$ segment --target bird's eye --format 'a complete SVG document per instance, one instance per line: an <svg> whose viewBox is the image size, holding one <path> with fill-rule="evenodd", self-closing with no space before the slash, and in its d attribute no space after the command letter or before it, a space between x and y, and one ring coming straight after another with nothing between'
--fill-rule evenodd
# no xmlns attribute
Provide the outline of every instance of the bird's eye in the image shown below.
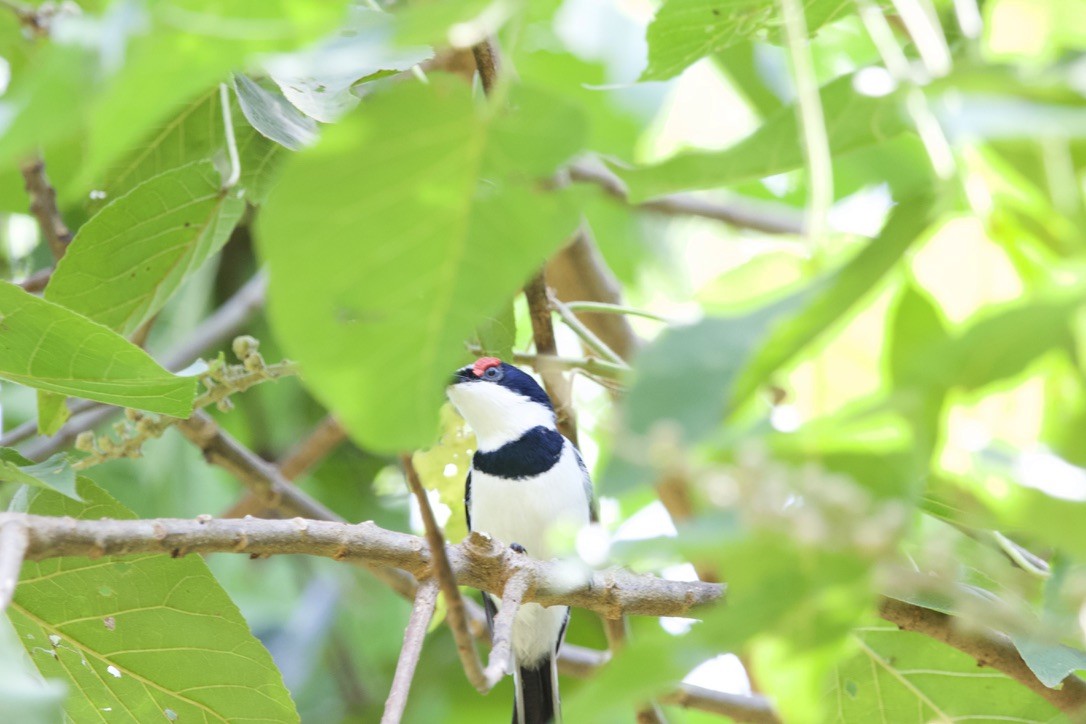
<svg viewBox="0 0 1086 724"><path fill-rule="evenodd" d="M498 381L502 379L503 373L500 367L489 367L484 371L483 376L486 379L492 381Z"/></svg>

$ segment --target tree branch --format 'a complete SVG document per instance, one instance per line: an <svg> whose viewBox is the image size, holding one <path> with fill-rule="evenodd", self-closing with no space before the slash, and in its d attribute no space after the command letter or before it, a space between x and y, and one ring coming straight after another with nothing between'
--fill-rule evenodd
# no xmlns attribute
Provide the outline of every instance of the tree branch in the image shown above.
<svg viewBox="0 0 1086 724"><path fill-rule="evenodd" d="M419 660L424 640L435 609L439 587L433 579L420 583L415 599L410 618L405 631L404 639L393 680L381 720L381 724L399 724L402 718L416 667Z"/></svg>
<svg viewBox="0 0 1086 724"><path fill-rule="evenodd" d="M63 220L56 202L56 192L50 184L45 172L45 165L42 157L38 156L23 163L21 169L30 202L29 212L36 218L42 234L56 260L61 259L72 239L72 234Z"/></svg>
<svg viewBox="0 0 1086 724"><path fill-rule="evenodd" d="M430 546L420 537L384 529L369 521L357 524L299 518L287 520L217 519L82 520L0 512L0 525L21 520L30 534L26 558L34 560L63 556L99 557L154 553L176 556L194 553L228 552L255 555L299 554L365 562L375 567L398 569L423 579L431 572L434 561ZM723 593L722 585L666 580L616 569L599 572L585 570L579 578L572 576L568 564L534 560L476 532L460 544L446 546L447 559L456 583L501 595L508 580L520 570L530 581L523 600L549 605L570 605L592 610L612 618L625 614L656 616L685 616L697 607L718 601Z"/></svg>
<svg viewBox="0 0 1086 724"><path fill-rule="evenodd" d="M625 365L625 361L617 354L603 341L578 319L576 315L552 293L548 293L548 300L552 309L557 312L564 323L579 336L585 346L609 362L616 365Z"/></svg>
<svg viewBox="0 0 1086 724"><path fill-rule="evenodd" d="M683 683L677 690L660 697L661 703L704 711L728 717L737 722L757 724L780 724L780 720L777 716L768 700L759 695L745 696L730 694Z"/></svg>
<svg viewBox="0 0 1086 724"><path fill-rule="evenodd" d="M394 567L423 578L432 568L431 548L419 537L380 528L370 521L358 524L310 520L210 519L86 520L7 513L0 514L0 532L14 522L22 523L28 535L27 559L36 560L61 556L102 557L156 552L176 556L192 553L228 552L255 555L301 554L364 562L373 566ZM686 616L699 607L721 601L725 588L717 583L671 581L615 569L585 573L579 580L571 580L568 564L534 560L480 534L473 534L461 544L446 546L448 561L457 583L500 595L510 578L521 571L529 582L522 599L544 605L569 605L591 610L613 619L621 615ZM1073 675L1064 680L1062 689L1048 689L1031 673L1010 641L1001 634L964 632L955 626L953 617L892 599L882 599L879 614L904 629L928 635L963 652L1019 681L1067 713L1078 711L1086 702L1086 682ZM735 704L727 695L708 695L694 687L686 687L664 699L680 705L724 713L723 707ZM570 666L576 673L585 674L607 657L590 658L581 650L570 646ZM743 697L743 707L763 717L765 706L750 706L759 699ZM744 721L773 721L749 718Z"/></svg>
<svg viewBox="0 0 1086 724"><path fill-rule="evenodd" d="M966 630L956 624L955 618L944 613L906 603L897 599L882 598L878 612L882 618L897 625L900 629L924 634L961 651L976 659L979 666L990 666L1019 682L1064 712L1081 714L1086 708L1086 681L1072 674L1063 680L1059 689L1046 687L1031 671L1008 636L993 630Z"/></svg>
<svg viewBox="0 0 1086 724"><path fill-rule="evenodd" d="M499 57L492 40L488 39L472 47L472 52L483 89L487 96L491 94L497 82L500 69L499 62Z"/></svg>
<svg viewBox="0 0 1086 724"><path fill-rule="evenodd" d="M457 580L446 553L446 543L442 532L436 521L425 490L422 485L409 454L403 454L401 461L409 487L416 499L424 525L426 537L431 555L431 564L428 571L423 574L416 574L417 577L431 576L436 578L445 597L447 620L455 641L462 666L470 682L482 693L486 693L490 688L475 646L475 641L469 630L468 620L463 599L458 588Z"/></svg>
<svg viewBox="0 0 1086 724"><path fill-rule="evenodd" d="M524 294L527 301L537 355L552 358L557 357L557 351L550 306L544 273L542 269L524 288ZM577 441L576 424L576 416L571 404L570 383L558 370L537 368L541 376L547 393L555 407L558 428L561 433L576 445Z"/></svg>
<svg viewBox="0 0 1086 724"><path fill-rule="evenodd" d="M621 286L592 240L588 227L582 224L571 242L549 261L546 268L547 277L557 296L564 301L587 301L621 305L623 301ZM643 343L624 316L589 312L582 315L581 321L623 359L631 359Z"/></svg>
<svg viewBox="0 0 1086 724"><path fill-rule="evenodd" d="M804 233L803 213L791 207L778 204L761 203L750 200L743 202L715 202L689 195L671 195L638 204L630 204L633 208L667 216L694 216L723 222L732 226L773 234L789 234L800 235ZM570 180L595 184L617 201L629 204L628 192L623 181L601 164L579 162L571 165L568 169Z"/></svg>

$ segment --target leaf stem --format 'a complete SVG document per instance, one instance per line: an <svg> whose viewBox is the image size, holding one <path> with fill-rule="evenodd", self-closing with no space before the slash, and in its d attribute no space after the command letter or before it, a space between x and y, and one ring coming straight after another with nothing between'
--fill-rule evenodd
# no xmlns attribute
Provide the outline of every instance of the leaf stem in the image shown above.
<svg viewBox="0 0 1086 724"><path fill-rule="evenodd" d="M223 183L223 190L230 190L239 182L241 170L240 162L234 130L230 103L229 90L225 83L220 83L220 97L224 127L224 136L226 140L228 154L230 165L230 173Z"/></svg>
<svg viewBox="0 0 1086 724"><path fill-rule="evenodd" d="M672 323L673 320L649 311L623 305L600 302L577 301L565 303L569 311L578 312L620 314L641 317L664 323Z"/></svg>

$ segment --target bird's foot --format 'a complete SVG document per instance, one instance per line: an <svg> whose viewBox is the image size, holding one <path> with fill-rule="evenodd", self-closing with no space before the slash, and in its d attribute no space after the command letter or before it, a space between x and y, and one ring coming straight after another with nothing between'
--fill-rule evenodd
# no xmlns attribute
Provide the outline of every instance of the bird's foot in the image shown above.
<svg viewBox="0 0 1086 724"><path fill-rule="evenodd" d="M520 544L515 542L509 545L509 548L518 553L525 554L527 553L526 549Z"/></svg>

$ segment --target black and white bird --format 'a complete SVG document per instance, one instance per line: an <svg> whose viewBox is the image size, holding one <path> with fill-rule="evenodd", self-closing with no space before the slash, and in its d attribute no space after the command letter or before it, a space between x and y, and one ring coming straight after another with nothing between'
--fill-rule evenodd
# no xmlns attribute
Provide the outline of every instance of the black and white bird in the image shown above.
<svg viewBox="0 0 1086 724"><path fill-rule="evenodd" d="M555 411L544 389L527 373L494 357L486 357L458 370L447 392L450 400L475 433L478 446L466 481L465 506L469 530L483 532L502 542L522 547L530 557L546 560L558 553L552 549L553 530L576 530L596 519L591 480L578 450L557 430ZM556 658L569 616L569 607L527 603L520 607L512 631L513 670L516 694L513 715L513 724L545 724L560 718ZM492 620L501 600L484 594L488 617Z"/></svg>

